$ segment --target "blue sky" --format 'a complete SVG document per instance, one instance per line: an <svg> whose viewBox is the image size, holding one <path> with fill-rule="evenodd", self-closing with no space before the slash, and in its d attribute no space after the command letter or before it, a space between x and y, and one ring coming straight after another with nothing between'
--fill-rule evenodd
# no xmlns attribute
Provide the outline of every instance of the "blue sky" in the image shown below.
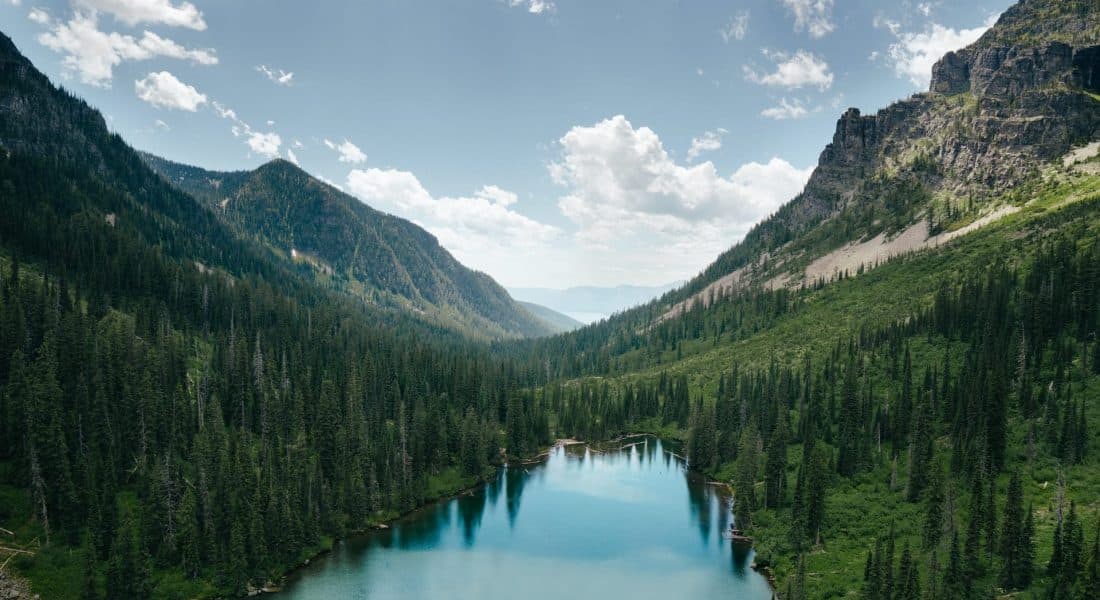
<svg viewBox="0 0 1100 600"><path fill-rule="evenodd" d="M289 159L379 209L411 219L433 232L460 260L509 286L654 285L691 277L801 188L846 106L872 111L925 88L934 58L974 40L1012 2L1008 0L938 1L806 0L654 1L626 0L324 0L309 3L278 0L0 0L0 27L43 72L105 112L112 127L135 146L175 160L221 170L253 168L276 156Z"/></svg>

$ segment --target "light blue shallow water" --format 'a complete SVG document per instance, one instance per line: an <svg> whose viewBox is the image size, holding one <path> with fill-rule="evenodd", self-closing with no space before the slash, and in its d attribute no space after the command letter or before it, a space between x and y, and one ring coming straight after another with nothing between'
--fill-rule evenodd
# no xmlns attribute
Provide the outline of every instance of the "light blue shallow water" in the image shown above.
<svg viewBox="0 0 1100 600"><path fill-rule="evenodd" d="M530 600L716 598L760 600L772 597L765 579L750 569L751 551L736 548L720 534L729 526L729 500L693 474L655 438L635 438L639 443L617 452L599 454L578 446L556 449L544 463L504 468L496 480L471 494L429 506L395 523L391 529L341 542L333 552L295 574L279 598L290 600L339 598L381 600L431 599Z"/></svg>

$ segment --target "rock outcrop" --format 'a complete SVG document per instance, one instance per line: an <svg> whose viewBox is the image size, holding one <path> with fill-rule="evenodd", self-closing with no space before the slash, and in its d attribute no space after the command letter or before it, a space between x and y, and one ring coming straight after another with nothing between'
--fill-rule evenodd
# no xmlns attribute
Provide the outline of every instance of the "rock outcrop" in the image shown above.
<svg viewBox="0 0 1100 600"><path fill-rule="evenodd" d="M838 248L883 234L888 237L939 211L955 215L964 206L971 221L994 210L993 203L1075 148L1100 138L1100 0L1022 0L1003 14L996 24L972 46L946 55L934 65L929 91L898 102L871 115L852 107L839 118L833 139L821 153L818 165L802 193L749 233L743 242L723 255L685 290L694 293L738 270L749 269L743 285L766 282L782 276L794 286L804 281L789 265L802 265ZM771 257L763 268L756 266L761 255Z"/></svg>

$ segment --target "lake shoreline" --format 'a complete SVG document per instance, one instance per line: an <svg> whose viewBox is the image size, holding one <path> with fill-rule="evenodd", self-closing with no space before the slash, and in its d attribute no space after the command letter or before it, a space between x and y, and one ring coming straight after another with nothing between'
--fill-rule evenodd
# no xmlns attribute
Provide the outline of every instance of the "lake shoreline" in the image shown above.
<svg viewBox="0 0 1100 600"><path fill-rule="evenodd" d="M587 450L600 454L624 450L641 443L621 445L625 440L640 438L666 439L681 444L685 442L678 436L643 431L622 434L609 440L587 441L570 438L559 438L540 452L528 458L516 459L494 466L491 474L481 479L473 485L429 499L416 507L392 517L372 522L365 527L349 531L346 535L332 540L330 545L317 551L282 574L277 583L267 582L263 588L250 588L248 595L276 594L284 590L292 577L311 565L314 561L332 553L339 543L373 534L379 531L388 529L394 524L440 504L470 495L486 486L508 466L536 465L547 461L556 449L583 444ZM688 471L701 477L704 485L717 487L733 498L734 490L729 483L714 479L704 472L692 468L686 458L666 448L665 452L683 461ZM767 565L760 565L754 560L749 568L764 578L773 594L777 589L775 577Z"/></svg>
<svg viewBox="0 0 1100 600"><path fill-rule="evenodd" d="M409 510L392 517L369 523L366 527L351 530L341 537L333 538L330 546L319 550L284 572L279 578L277 583L269 581L261 588L249 588L248 597L266 594L276 594L282 591L289 579L316 560L330 554L338 543L353 538L369 535L374 532L387 529L393 524L440 503L447 502L472 493L487 485L491 479L497 477L501 469L508 467L508 461L498 466L494 466L492 474L479 480L473 485L432 498ZM556 448L590 443L570 438L560 438L533 457L525 459L517 459L514 463L520 465L537 464L546 460ZM639 435L653 435L651 434L635 434Z"/></svg>

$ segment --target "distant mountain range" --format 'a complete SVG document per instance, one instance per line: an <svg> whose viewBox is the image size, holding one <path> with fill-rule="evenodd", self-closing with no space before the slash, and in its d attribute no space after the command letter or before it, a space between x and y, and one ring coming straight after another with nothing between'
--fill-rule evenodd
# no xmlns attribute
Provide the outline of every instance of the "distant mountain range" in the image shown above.
<svg viewBox="0 0 1100 600"><path fill-rule="evenodd" d="M643 286L625 285L610 287L588 286L580 286L563 289L541 288L508 288L511 295L519 301L539 304L583 322L590 323L627 309L650 301L683 284L683 281L657 286Z"/></svg>

